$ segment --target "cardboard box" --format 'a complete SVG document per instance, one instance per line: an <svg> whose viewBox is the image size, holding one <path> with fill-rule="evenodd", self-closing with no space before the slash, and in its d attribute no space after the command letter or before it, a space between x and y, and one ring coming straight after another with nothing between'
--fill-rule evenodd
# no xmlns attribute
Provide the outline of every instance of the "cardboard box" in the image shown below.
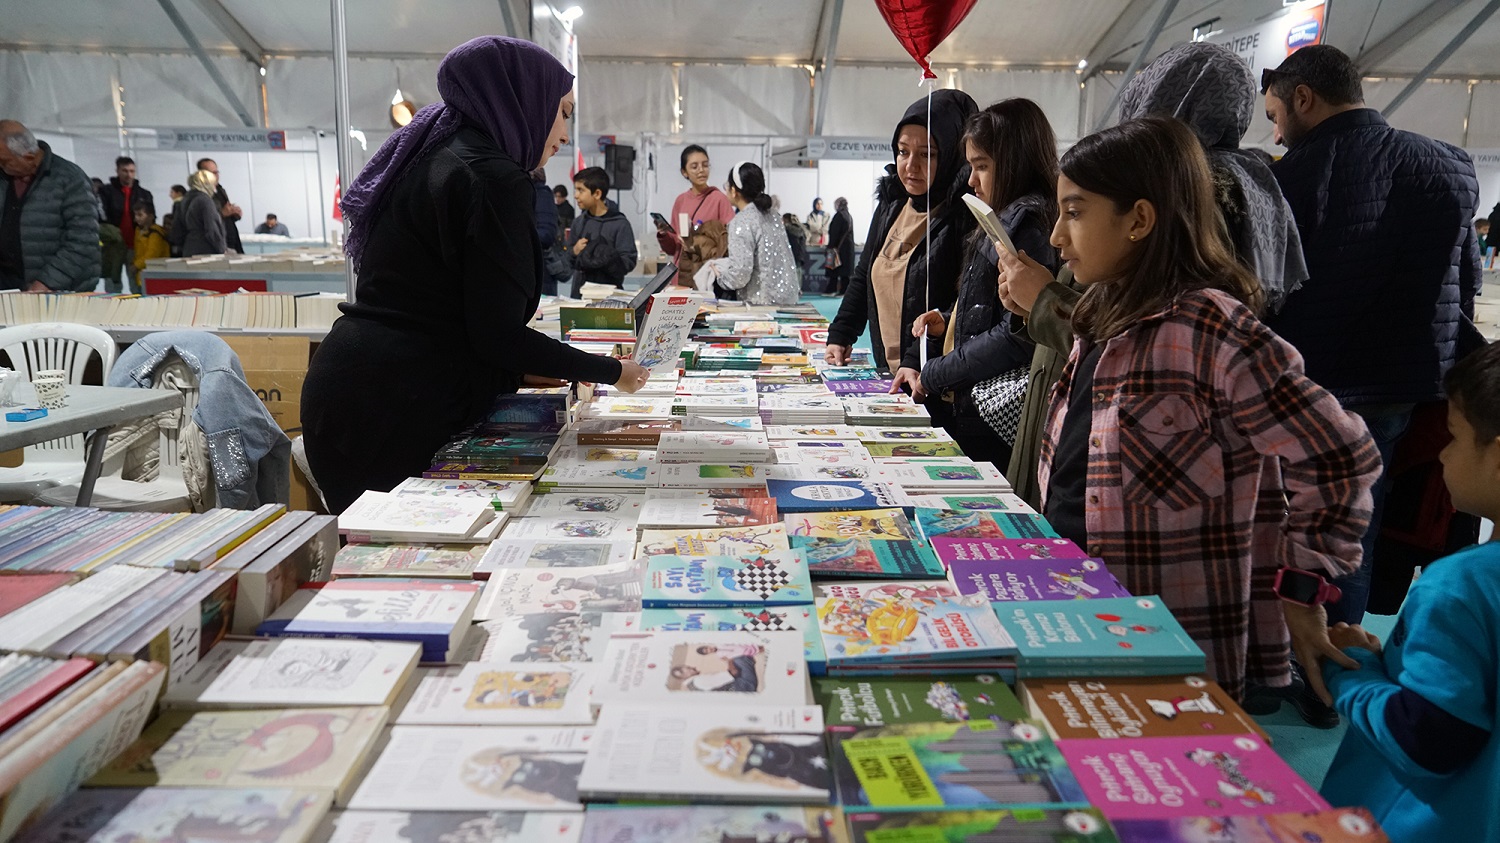
<svg viewBox="0 0 1500 843"><path fill-rule="evenodd" d="M305 337L281 336L222 336L239 357L247 382L260 398L283 431L294 433L300 429L300 398L310 358L310 340Z"/></svg>
<svg viewBox="0 0 1500 843"><path fill-rule="evenodd" d="M325 509L319 496L294 460L290 468L291 475L289 503L288 510L293 511L305 511L324 514Z"/></svg>

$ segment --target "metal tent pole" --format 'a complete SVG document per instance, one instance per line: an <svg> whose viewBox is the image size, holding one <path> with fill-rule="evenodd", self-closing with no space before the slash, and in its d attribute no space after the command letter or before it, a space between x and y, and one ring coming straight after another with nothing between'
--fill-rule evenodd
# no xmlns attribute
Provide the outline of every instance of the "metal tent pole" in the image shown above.
<svg viewBox="0 0 1500 843"><path fill-rule="evenodd" d="M335 138L338 162L339 181L341 194L348 189L354 176L350 143L350 118L348 72L348 53L345 20L345 0L331 0L335 110ZM352 262L346 260L345 265L347 301L355 302L355 277ZM348 221L346 217L343 221L346 238Z"/></svg>

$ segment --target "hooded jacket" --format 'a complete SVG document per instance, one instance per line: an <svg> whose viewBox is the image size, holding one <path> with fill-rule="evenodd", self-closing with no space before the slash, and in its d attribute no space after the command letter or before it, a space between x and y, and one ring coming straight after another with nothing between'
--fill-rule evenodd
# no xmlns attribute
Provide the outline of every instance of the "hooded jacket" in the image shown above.
<svg viewBox="0 0 1500 843"><path fill-rule="evenodd" d="M913 251L909 262L901 308L902 367L920 368L920 350L909 330L917 316L929 309L950 310L956 298L960 273L963 267L964 240L977 224L960 199L967 190L968 169L961 146L964 122L979 109L972 98L959 90L943 89L931 94L931 125L927 98L913 102L893 132L892 149L894 159L901 128L908 125L925 126L937 151L937 168L926 196L912 197L904 190L892 163L877 187L877 202L864 248L839 311L829 328L829 344L851 346L869 323L878 323L878 310L870 270L902 208L911 200L917 210L929 211L929 232ZM870 331L874 362L884 367L885 352L879 330ZM930 358L942 354L942 337L927 338Z"/></svg>
<svg viewBox="0 0 1500 843"><path fill-rule="evenodd" d="M619 287L623 285L624 276L636 266L638 256L633 229L627 217L616 209L609 209L601 217L582 212L570 228L566 243L567 251L571 254L574 244L584 237L589 241L583 252L573 257L574 269L574 292L585 283L597 283Z"/></svg>

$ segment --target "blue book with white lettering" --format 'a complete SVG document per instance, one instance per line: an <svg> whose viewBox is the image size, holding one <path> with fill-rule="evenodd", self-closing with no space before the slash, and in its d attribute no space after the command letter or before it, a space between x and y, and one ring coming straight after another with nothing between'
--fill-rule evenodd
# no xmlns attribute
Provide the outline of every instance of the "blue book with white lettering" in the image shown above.
<svg viewBox="0 0 1500 843"><path fill-rule="evenodd" d="M256 635L275 637L362 638L419 642L423 647L422 662L451 662L468 631L478 602L481 584L409 579L385 579L371 580L354 578L302 586L255 630Z"/></svg>
<svg viewBox="0 0 1500 843"><path fill-rule="evenodd" d="M775 606L811 604L813 599L810 576L805 553L793 550L770 552L749 557L660 555L648 557L642 599L642 608L706 608L736 606Z"/></svg>
<svg viewBox="0 0 1500 843"><path fill-rule="evenodd" d="M1158 596L1000 603L992 604L1001 624L1015 641L1018 652L1018 673L1022 678L1076 676L1141 676L1201 673L1206 669L1205 653L1187 634Z"/></svg>
<svg viewBox="0 0 1500 843"><path fill-rule="evenodd" d="M777 502L777 510L784 514L796 514L890 508L900 508L909 516L914 508L913 502L898 485L878 482L854 480L843 481L831 480L787 480L767 479L767 493Z"/></svg>
<svg viewBox="0 0 1500 843"><path fill-rule="evenodd" d="M640 628L644 630L689 631L734 631L739 630L756 632L794 630L803 634L804 654L811 675L824 675L826 671L826 657L822 639L813 607L809 605L787 606L697 608L644 608L640 614Z"/></svg>

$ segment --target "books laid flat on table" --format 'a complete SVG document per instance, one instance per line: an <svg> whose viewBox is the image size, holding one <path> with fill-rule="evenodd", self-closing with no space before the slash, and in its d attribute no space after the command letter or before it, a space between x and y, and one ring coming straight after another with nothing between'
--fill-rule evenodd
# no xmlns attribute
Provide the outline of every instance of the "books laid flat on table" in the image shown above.
<svg viewBox="0 0 1500 843"><path fill-rule="evenodd" d="M477 479L460 480L425 478L409 478L390 491L392 495L426 498L475 497L489 500L496 509L510 511L518 509L532 495L532 486L530 482Z"/></svg>
<svg viewBox="0 0 1500 843"><path fill-rule="evenodd" d="M658 461L665 463L702 462L711 463L763 463L769 461L771 454L769 441L763 432L745 432L684 431L663 433L658 444Z"/></svg>
<svg viewBox="0 0 1500 843"><path fill-rule="evenodd" d="M768 494L775 499L778 510L784 514L790 514L893 508L897 508L909 513L913 506L911 500L898 485L863 481L803 481L767 479Z"/></svg>
<svg viewBox="0 0 1500 843"><path fill-rule="evenodd" d="M626 520L638 518L641 509L646 500L646 495L638 494L596 491L592 492L557 492L532 497L521 515L530 518L601 514Z"/></svg>
<svg viewBox="0 0 1500 843"><path fill-rule="evenodd" d="M566 725L593 725L588 698L598 676L592 664L543 663L520 666L497 663L474 663L458 666L420 669L411 698L393 720L396 725L512 726Z"/></svg>
<svg viewBox="0 0 1500 843"><path fill-rule="evenodd" d="M797 807L781 805L737 806L698 805L678 806L648 806L590 808L585 817L581 843L688 843L700 840L749 841L756 843L840 843L841 822L830 809Z"/></svg>
<svg viewBox="0 0 1500 843"><path fill-rule="evenodd" d="M978 594L992 602L1006 602L1093 599L1131 596L1097 559L1043 559L1036 560L958 560L950 565L949 578L961 594Z"/></svg>
<svg viewBox="0 0 1500 843"><path fill-rule="evenodd" d="M1179 816L1168 819L1117 819L1112 822L1120 843L1201 843L1206 830L1212 832L1215 843L1348 843L1390 843L1389 837L1381 830L1368 810L1361 808L1334 808L1329 810L1233 816Z"/></svg>
<svg viewBox="0 0 1500 843"><path fill-rule="evenodd" d="M1015 721L1027 716L1026 709L998 675L980 674L961 678L931 679L821 678L813 680L814 696L823 707L826 722L829 728L839 726L866 727L900 723L959 722L974 720L998 720Z"/></svg>
<svg viewBox="0 0 1500 843"><path fill-rule="evenodd" d="M988 463L966 463L953 460L940 462L898 463L884 463L878 467L879 480L900 485L910 493L918 493L930 490L942 494L950 491L1010 491L1010 484L998 470Z"/></svg>
<svg viewBox="0 0 1500 843"><path fill-rule="evenodd" d="M996 605L997 618L1014 639L1019 653L1018 666L1021 677L1169 675L1203 672L1206 657L1156 595L1093 600L1004 603Z"/></svg>
<svg viewBox="0 0 1500 843"><path fill-rule="evenodd" d="M559 570L532 568L514 568L497 571L486 582L474 616L475 621L495 620L514 615L551 611L578 612L598 611L623 612L639 610L643 579L644 561L632 560L624 563Z"/></svg>
<svg viewBox="0 0 1500 843"><path fill-rule="evenodd" d="M855 437L855 428L842 424L831 424L829 425L769 425L765 429L768 439L774 442L789 440L847 440Z"/></svg>
<svg viewBox="0 0 1500 843"><path fill-rule="evenodd" d="M860 510L789 515L783 520L790 537L831 538L843 539L858 538L873 540L911 540L916 538L916 532L911 523L899 509Z"/></svg>
<svg viewBox="0 0 1500 843"><path fill-rule="evenodd" d="M942 564L922 542L902 539L882 539L797 536L791 538L791 546L807 555L810 572L821 577L938 579L944 576Z"/></svg>
<svg viewBox="0 0 1500 843"><path fill-rule="evenodd" d="M447 545L410 545L350 544L339 550L333 561L331 576L335 579L350 577L407 577L472 579L475 571L487 552L487 545L479 544Z"/></svg>
<svg viewBox="0 0 1500 843"><path fill-rule="evenodd" d="M491 578L495 572L509 568L569 568L602 566L629 562L634 556L634 544L628 541L609 542L605 541L525 539L510 539L503 536L489 544L482 559L473 572L474 579L483 580Z"/></svg>
<svg viewBox="0 0 1500 843"><path fill-rule="evenodd" d="M756 526L663 530L643 529L639 531L638 553L644 556L670 554L682 556L726 556L749 557L781 550L790 550L790 545L784 526L779 524Z"/></svg>
<svg viewBox="0 0 1500 843"><path fill-rule="evenodd" d="M821 710L816 706L749 705L725 702L714 705L637 705L618 702L605 707L595 731L593 744L578 781L580 794L587 799L656 800L698 800L716 802L827 805L830 795L829 765L824 746Z"/></svg>
<svg viewBox="0 0 1500 843"><path fill-rule="evenodd" d="M813 596L805 555L797 551L779 551L751 557L722 556L688 557L673 555L647 556L642 608L708 608L732 606L774 606L811 604Z"/></svg>
<svg viewBox="0 0 1500 843"><path fill-rule="evenodd" d="M1054 739L1166 737L1250 733L1267 738L1262 728L1213 681L1201 676L1187 676L1025 680L1018 690L1031 716L1046 724Z"/></svg>
<svg viewBox="0 0 1500 843"><path fill-rule="evenodd" d="M678 463L657 465L657 482L663 489L680 488L719 488L764 487L766 482L765 467L755 464L707 464L703 463L687 464Z"/></svg>
<svg viewBox="0 0 1500 843"><path fill-rule="evenodd" d="M449 662L464 638L478 602L480 584L469 583L357 578L303 586L256 628L256 634L277 637L343 638L354 637L381 640L415 641L423 645L423 662Z"/></svg>
<svg viewBox="0 0 1500 843"><path fill-rule="evenodd" d="M480 497L436 498L367 491L339 516L339 530L348 536L350 541L364 543L435 542L456 541L468 538L484 525L499 515L490 501Z"/></svg>
<svg viewBox="0 0 1500 843"><path fill-rule="evenodd" d="M583 540L595 542L634 542L636 518L635 514L619 515L602 512L592 512L565 515L512 518L500 535L509 540Z"/></svg>
<svg viewBox="0 0 1500 843"><path fill-rule="evenodd" d="M329 813L317 839L326 843L413 843L420 841L544 841L551 843L580 843L584 818L575 813L532 811L392 811L360 810Z"/></svg>
<svg viewBox="0 0 1500 843"><path fill-rule="evenodd" d="M713 608L644 608L638 616L641 631L739 631L760 632L793 630L802 634L803 653L810 675L822 675L826 670L826 659L815 613L811 605L788 606L740 606Z"/></svg>
<svg viewBox="0 0 1500 843"><path fill-rule="evenodd" d="M643 508L639 521L641 527L658 529L727 526L752 526L781 523L775 500L768 497L740 498L675 498L657 497L648 501Z"/></svg>
<svg viewBox="0 0 1500 843"><path fill-rule="evenodd" d="M780 705L801 705L807 703L807 675L800 632L786 631L678 632L660 631L612 636L601 663L602 672L593 690L592 703L596 709L621 704L680 703L690 705L761 703Z"/></svg>
<svg viewBox="0 0 1500 843"><path fill-rule="evenodd" d="M103 843L121 841L140 843L163 840L250 839L242 836L254 828L254 839L263 843L306 843L312 839L332 800L328 792L312 788L245 787L216 789L159 786L142 788L89 788L70 794L51 814L26 832L24 839L33 843Z"/></svg>
<svg viewBox="0 0 1500 843"><path fill-rule="evenodd" d="M954 442L953 436L941 427L914 428L907 427L851 426L855 438L867 444L880 443L925 442Z"/></svg>
<svg viewBox="0 0 1500 843"><path fill-rule="evenodd" d="M1016 655L1016 644L1001 627L987 603L964 602L949 583L936 581L821 583L815 586L817 611L831 670L838 668L872 667L900 661L932 661L957 671L982 672L980 659Z"/></svg>
<svg viewBox="0 0 1500 843"><path fill-rule="evenodd" d="M656 477L657 467L653 461L637 462L599 461L558 462L544 469L537 483L538 492L569 491L593 491L597 490L639 492L654 488L658 485Z"/></svg>
<svg viewBox="0 0 1500 843"><path fill-rule="evenodd" d="M162 696L163 708L200 709L249 708L295 708L313 706L390 706L412 674L422 654L421 646L415 642L342 639L285 638L268 640L227 640L220 642Z"/></svg>
<svg viewBox="0 0 1500 843"><path fill-rule="evenodd" d="M948 565L960 560L1081 559L1089 556L1069 540L1058 538L1035 537L1026 539L975 539L948 537L944 536L932 540L932 547L938 558Z"/></svg>
<svg viewBox="0 0 1500 843"><path fill-rule="evenodd" d="M642 630L639 612L542 612L516 615L473 625L458 661L495 663L528 662L596 662L602 658L612 634L635 632Z"/></svg>
<svg viewBox="0 0 1500 843"><path fill-rule="evenodd" d="M974 810L934 812L851 812L846 814L851 843L883 843L887 841L929 841L947 843L1073 843L1118 843L1114 830L1097 810L1081 808L1025 808L1014 810ZM1195 837L1192 843L1204 843Z"/></svg>
<svg viewBox="0 0 1500 843"><path fill-rule="evenodd" d="M973 510L1011 512L1019 512L1037 514L1023 499L1012 493L1002 492L986 494L930 494L916 495L912 497L915 506L924 508L966 511Z"/></svg>
<svg viewBox="0 0 1500 843"><path fill-rule="evenodd" d="M915 520L924 537L930 542L940 537L959 538L1029 538L1040 537L1057 538L1056 533L1042 516L1032 513L973 510L955 510L918 508L915 513Z"/></svg>

